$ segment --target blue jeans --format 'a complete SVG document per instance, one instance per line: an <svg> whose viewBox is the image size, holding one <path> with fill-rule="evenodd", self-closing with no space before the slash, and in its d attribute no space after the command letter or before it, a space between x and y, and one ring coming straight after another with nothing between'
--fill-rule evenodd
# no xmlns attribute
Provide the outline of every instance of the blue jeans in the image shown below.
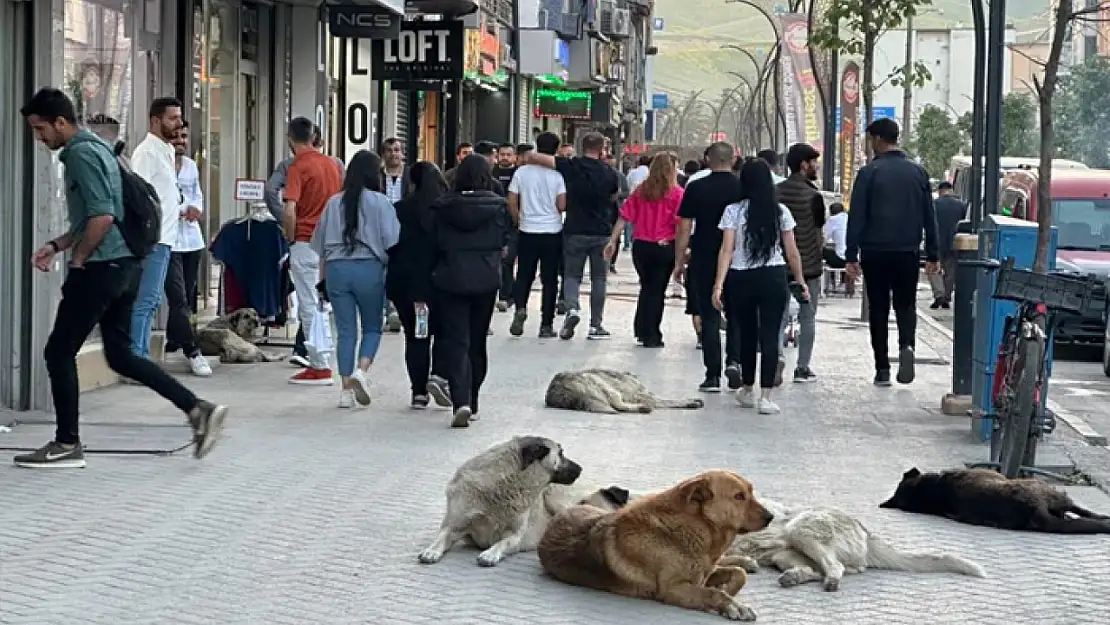
<svg viewBox="0 0 1110 625"><path fill-rule="evenodd" d="M326 284L334 315L337 332L336 358L340 375L346 377L351 375L356 365L356 345L358 331L361 324L361 341L358 345L358 358L373 359L379 348L382 332L382 311L385 304L385 266L376 260L358 259L327 261L325 265Z"/></svg>
<svg viewBox="0 0 1110 625"><path fill-rule="evenodd" d="M141 277L131 315L130 332L132 350L138 356L150 359L150 340L155 317L163 301L165 281L171 258L171 247L163 244L156 244L143 262Z"/></svg>

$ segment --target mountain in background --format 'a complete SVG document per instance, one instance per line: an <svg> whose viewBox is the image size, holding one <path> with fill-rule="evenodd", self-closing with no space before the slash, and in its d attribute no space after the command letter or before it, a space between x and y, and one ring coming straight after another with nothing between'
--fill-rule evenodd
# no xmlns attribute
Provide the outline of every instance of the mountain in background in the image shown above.
<svg viewBox="0 0 1110 625"><path fill-rule="evenodd" d="M764 16L753 8L740 4L727 4L722 0L655 0L655 16L664 20L664 30L653 32L654 42L660 50L653 63L653 92L670 94L672 102L677 102L695 90L704 89L707 94L717 94L736 85L738 81L729 71L739 72L753 78L756 72L752 62L738 51L720 49L723 44L739 45L758 55L769 53L774 43L774 32ZM916 20L916 28L972 27L970 4L964 0L935 0ZM1019 34L1042 31L1050 26L1050 8L1048 0L1008 0L1007 5L1008 20ZM755 0L773 14L776 2Z"/></svg>

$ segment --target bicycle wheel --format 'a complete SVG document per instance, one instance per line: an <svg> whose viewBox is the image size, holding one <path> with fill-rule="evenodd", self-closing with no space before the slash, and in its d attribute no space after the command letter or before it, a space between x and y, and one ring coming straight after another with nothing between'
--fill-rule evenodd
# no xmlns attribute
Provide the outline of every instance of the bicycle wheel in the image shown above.
<svg viewBox="0 0 1110 625"><path fill-rule="evenodd" d="M1002 452L1000 458L1001 471L1008 478L1018 477L1031 432L1032 419L1036 410L1035 401L1035 392L1040 375L1044 345L1041 339L1021 339L1019 346L1021 361L1021 371L1008 415L1003 424L1002 443Z"/></svg>

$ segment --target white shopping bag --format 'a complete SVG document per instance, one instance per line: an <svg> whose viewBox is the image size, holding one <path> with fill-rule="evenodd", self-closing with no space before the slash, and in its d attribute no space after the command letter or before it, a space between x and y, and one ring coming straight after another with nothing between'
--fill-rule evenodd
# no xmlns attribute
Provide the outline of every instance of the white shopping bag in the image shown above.
<svg viewBox="0 0 1110 625"><path fill-rule="evenodd" d="M333 352L333 347L330 323L330 317L328 313L323 307L321 302L321 305L314 308L311 327L305 339L305 346L310 350L323 357L325 357Z"/></svg>

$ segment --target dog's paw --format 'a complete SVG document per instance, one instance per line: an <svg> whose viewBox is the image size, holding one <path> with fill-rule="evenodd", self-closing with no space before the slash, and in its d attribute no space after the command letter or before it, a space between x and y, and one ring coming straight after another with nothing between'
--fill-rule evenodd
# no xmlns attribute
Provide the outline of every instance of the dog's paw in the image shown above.
<svg viewBox="0 0 1110 625"><path fill-rule="evenodd" d="M699 398L695 398L690 401L690 406L694 409L698 409L703 408L705 404L703 400Z"/></svg>
<svg viewBox="0 0 1110 625"><path fill-rule="evenodd" d="M425 564L433 564L439 562L445 554L441 551L429 548L420 553L418 557L418 562Z"/></svg>
<svg viewBox="0 0 1110 625"><path fill-rule="evenodd" d="M799 568L792 568L782 573L778 578L778 582L782 587L787 588L797 586L805 582L802 570Z"/></svg>
<svg viewBox="0 0 1110 625"><path fill-rule="evenodd" d="M652 412L652 406L646 404L642 404L637 407L637 411L640 413L647 414Z"/></svg>
<svg viewBox="0 0 1110 625"><path fill-rule="evenodd" d="M733 599L722 614L726 619L736 621L756 621L757 615L753 609Z"/></svg>
<svg viewBox="0 0 1110 625"><path fill-rule="evenodd" d="M494 567L503 560L503 556L499 552L495 552L493 549L489 549L480 553L477 558L477 562L480 566L487 567Z"/></svg>
<svg viewBox="0 0 1110 625"><path fill-rule="evenodd" d="M824 591L829 592L836 592L839 590L840 578L825 578L823 581L823 587Z"/></svg>
<svg viewBox="0 0 1110 625"><path fill-rule="evenodd" d="M746 573L755 573L759 571L760 567L755 559L745 556L737 557L736 565L745 570Z"/></svg>

